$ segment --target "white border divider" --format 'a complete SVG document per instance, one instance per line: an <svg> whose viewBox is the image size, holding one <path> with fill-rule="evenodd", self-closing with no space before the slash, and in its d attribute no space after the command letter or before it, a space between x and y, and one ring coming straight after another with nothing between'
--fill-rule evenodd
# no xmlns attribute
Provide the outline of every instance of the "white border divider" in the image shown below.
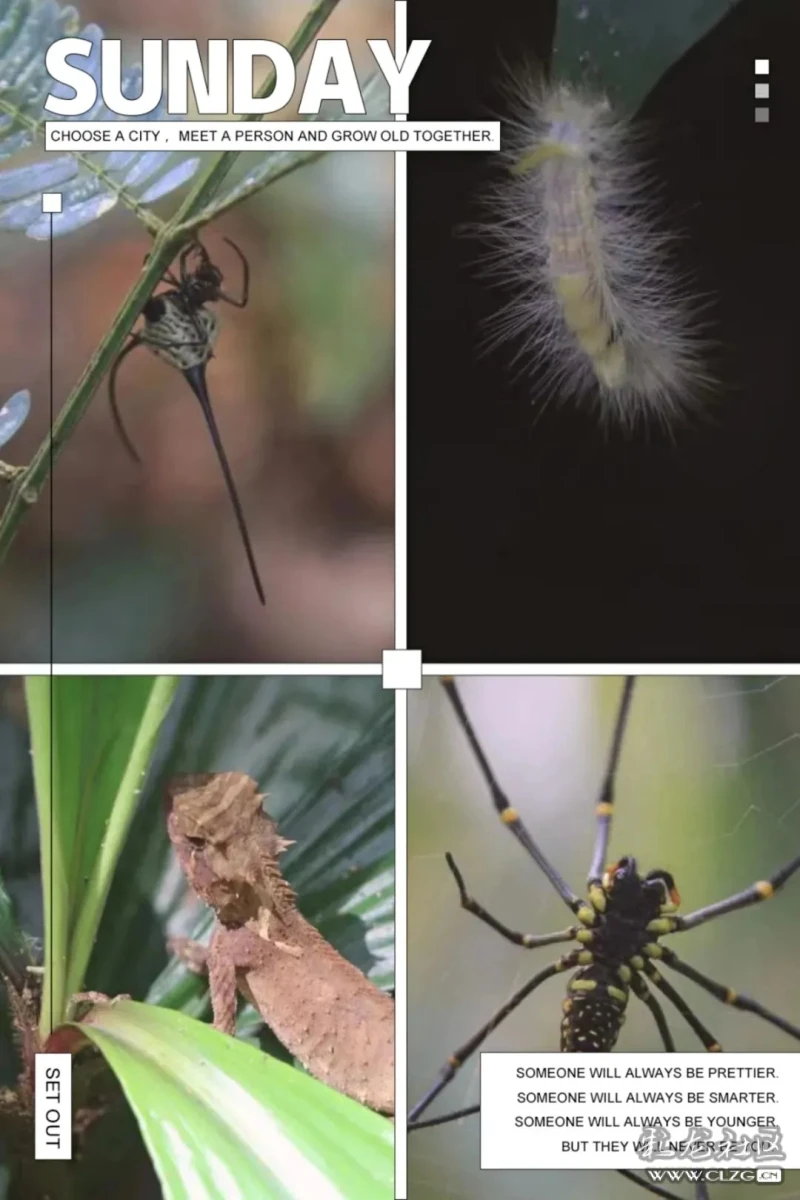
<svg viewBox="0 0 800 1200"><path fill-rule="evenodd" d="M399 1200L407 1199L407 1139L405 1115L407 1110L407 725L407 690L397 690L395 706L396 755L395 760L395 1197ZM407 633L407 326L407 153L397 151L394 156L395 184L395 651L407 651ZM395 2L395 56L398 61L408 52L407 0ZM402 656L389 654L389 660Z"/></svg>

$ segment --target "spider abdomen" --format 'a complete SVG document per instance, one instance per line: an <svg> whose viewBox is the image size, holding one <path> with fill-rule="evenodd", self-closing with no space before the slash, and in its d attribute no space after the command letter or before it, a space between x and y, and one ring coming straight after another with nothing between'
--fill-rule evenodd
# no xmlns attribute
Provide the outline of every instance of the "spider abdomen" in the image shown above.
<svg viewBox="0 0 800 1200"><path fill-rule="evenodd" d="M615 1045L623 1023L629 988L620 978L616 970L607 964L595 962L580 970L572 977L568 986L568 994L563 1006L564 1016L561 1023L561 1052L609 1052Z"/></svg>
<svg viewBox="0 0 800 1200"><path fill-rule="evenodd" d="M198 366L204 366L212 356L214 343L218 333L218 318L213 311L203 308L191 308L177 292L166 292L153 297L144 308L145 328L141 339L154 354L176 369L184 372Z"/></svg>

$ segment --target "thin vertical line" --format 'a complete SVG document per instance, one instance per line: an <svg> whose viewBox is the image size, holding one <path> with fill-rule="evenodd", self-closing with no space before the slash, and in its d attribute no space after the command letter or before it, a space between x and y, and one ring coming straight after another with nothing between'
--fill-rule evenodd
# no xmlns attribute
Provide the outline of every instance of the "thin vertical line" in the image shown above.
<svg viewBox="0 0 800 1200"><path fill-rule="evenodd" d="M395 648L407 649L407 561L407 493L407 248L406 211L407 154L403 151L394 153L395 191L395 428ZM395 3L395 56L400 62L407 53L407 2ZM405 120L405 115L395 115L396 120Z"/></svg>
<svg viewBox="0 0 800 1200"><path fill-rule="evenodd" d="M49 755L50 829L50 856L49 907L50 941L53 946L54 914L53 900L54 894L54 717L54 547L53 525L54 515L53 438L54 410L54 262L53 239L53 212L50 216L49 264L49 400L50 415L49 464L50 487L49 502L50 531L49 536L49 639L50 661L49 719L50 751ZM49 975L50 1007L51 1023L53 1019L53 963Z"/></svg>

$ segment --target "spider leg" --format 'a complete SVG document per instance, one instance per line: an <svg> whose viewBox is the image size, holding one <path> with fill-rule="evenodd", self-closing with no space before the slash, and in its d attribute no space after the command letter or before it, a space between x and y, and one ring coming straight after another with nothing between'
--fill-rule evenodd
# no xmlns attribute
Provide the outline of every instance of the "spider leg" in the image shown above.
<svg viewBox="0 0 800 1200"><path fill-rule="evenodd" d="M456 1110L450 1113L409 1123L408 1128L408 1133L422 1128L432 1127L451 1122L480 1112L480 1104L476 1104L462 1109Z"/></svg>
<svg viewBox="0 0 800 1200"><path fill-rule="evenodd" d="M571 969L578 964L578 957L581 952L576 950L560 958L537 973L506 1001L480 1029L450 1056L440 1071L436 1081L409 1113L408 1121L413 1122L423 1112L453 1078L457 1072L487 1038L523 1000L545 981L557 974Z"/></svg>
<svg viewBox="0 0 800 1200"><path fill-rule="evenodd" d="M576 914L586 907L584 901L574 893L560 874L544 855L528 831L516 809L512 807L506 795L497 781L465 709L455 681L452 677L444 677L442 684L456 714L457 718L479 764L499 818L510 830L543 872L566 905Z"/></svg>
<svg viewBox="0 0 800 1200"><path fill-rule="evenodd" d="M706 921L729 912L736 911L772 897L800 867L800 854L767 880L757 882L749 887L723 900L684 916L677 915L671 918L675 928L670 932L679 932L696 927Z"/></svg>
<svg viewBox="0 0 800 1200"><path fill-rule="evenodd" d="M660 1034L666 1052L675 1052L675 1045L663 1010L657 999L652 994L638 971L632 969L631 978L631 988L639 999L647 1005L653 1015Z"/></svg>
<svg viewBox="0 0 800 1200"><path fill-rule="evenodd" d="M195 238L186 245L181 252L179 258L179 266L180 278L177 282L177 286L184 287L191 274L187 269L187 263L189 258L192 253L199 251L205 263L210 259L207 251L198 238Z"/></svg>
<svg viewBox="0 0 800 1200"><path fill-rule="evenodd" d="M587 880L589 886L600 884L605 869L608 844L613 813L614 789L622 745L628 718L635 681L635 677L631 676L626 678L619 704L604 776L595 810L596 816L596 830L593 854Z"/></svg>
<svg viewBox="0 0 800 1200"><path fill-rule="evenodd" d="M670 1001L694 1032L709 1052L719 1052L722 1048L717 1040L698 1019L692 1010L682 997L651 963L645 963L645 971L652 982Z"/></svg>
<svg viewBox="0 0 800 1200"><path fill-rule="evenodd" d="M133 333L129 343L125 346L117 357L111 370L109 378L108 395L114 422L117 432L128 454L137 464L141 464L141 459L127 433L118 408L116 397L116 376L123 361L130 352L145 342L140 334Z"/></svg>
<svg viewBox="0 0 800 1200"><path fill-rule="evenodd" d="M536 948L546 945L574 940L579 927L575 926L551 934L535 935L513 931L495 918L467 892L462 875L451 854L447 852L445 856L448 865L455 879L459 892L461 907L474 915L512 943L527 948Z"/></svg>
<svg viewBox="0 0 800 1200"><path fill-rule="evenodd" d="M779 1028L794 1038L800 1041L800 1028L767 1009L758 1002L718 983L695 968L679 959L674 952L662 946L660 960L679 973L692 980L705 990L722 1002L738 1009L751 1012Z"/></svg>
<svg viewBox="0 0 800 1200"><path fill-rule="evenodd" d="M243 271L242 294L241 298L237 299L220 290L219 295L220 299L236 307L243 308L247 305L249 298L249 264L247 259L244 254L240 249L231 239L224 237L223 239L237 254L242 264Z"/></svg>

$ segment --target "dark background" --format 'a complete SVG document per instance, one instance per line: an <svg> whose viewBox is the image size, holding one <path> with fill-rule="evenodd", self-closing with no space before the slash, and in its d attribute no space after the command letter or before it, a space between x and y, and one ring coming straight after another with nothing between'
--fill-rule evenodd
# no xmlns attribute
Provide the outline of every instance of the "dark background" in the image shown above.
<svg viewBox="0 0 800 1200"><path fill-rule="evenodd" d="M678 214L682 262L711 301L712 369L722 384L705 420L678 429L673 439L654 433L602 432L590 411L570 402L537 413L535 380L512 371L513 344L487 355L480 347L484 322L505 298L475 274L476 245L453 232L477 216L477 202L497 167L488 153L409 155L409 642L433 662L765 661L798 659L799 598L796 461L800 450L800 375L798 361L800 251L797 234L796 146L799 111L794 52L800 33L800 5L790 0L745 0L662 76L639 112L649 122L648 159L662 186L665 211ZM413 84L412 118L487 119L503 115L502 65L549 58L556 3L498 0L488 7L431 1L411 7L409 36L434 41ZM770 58L770 124L754 124L754 57Z"/></svg>

